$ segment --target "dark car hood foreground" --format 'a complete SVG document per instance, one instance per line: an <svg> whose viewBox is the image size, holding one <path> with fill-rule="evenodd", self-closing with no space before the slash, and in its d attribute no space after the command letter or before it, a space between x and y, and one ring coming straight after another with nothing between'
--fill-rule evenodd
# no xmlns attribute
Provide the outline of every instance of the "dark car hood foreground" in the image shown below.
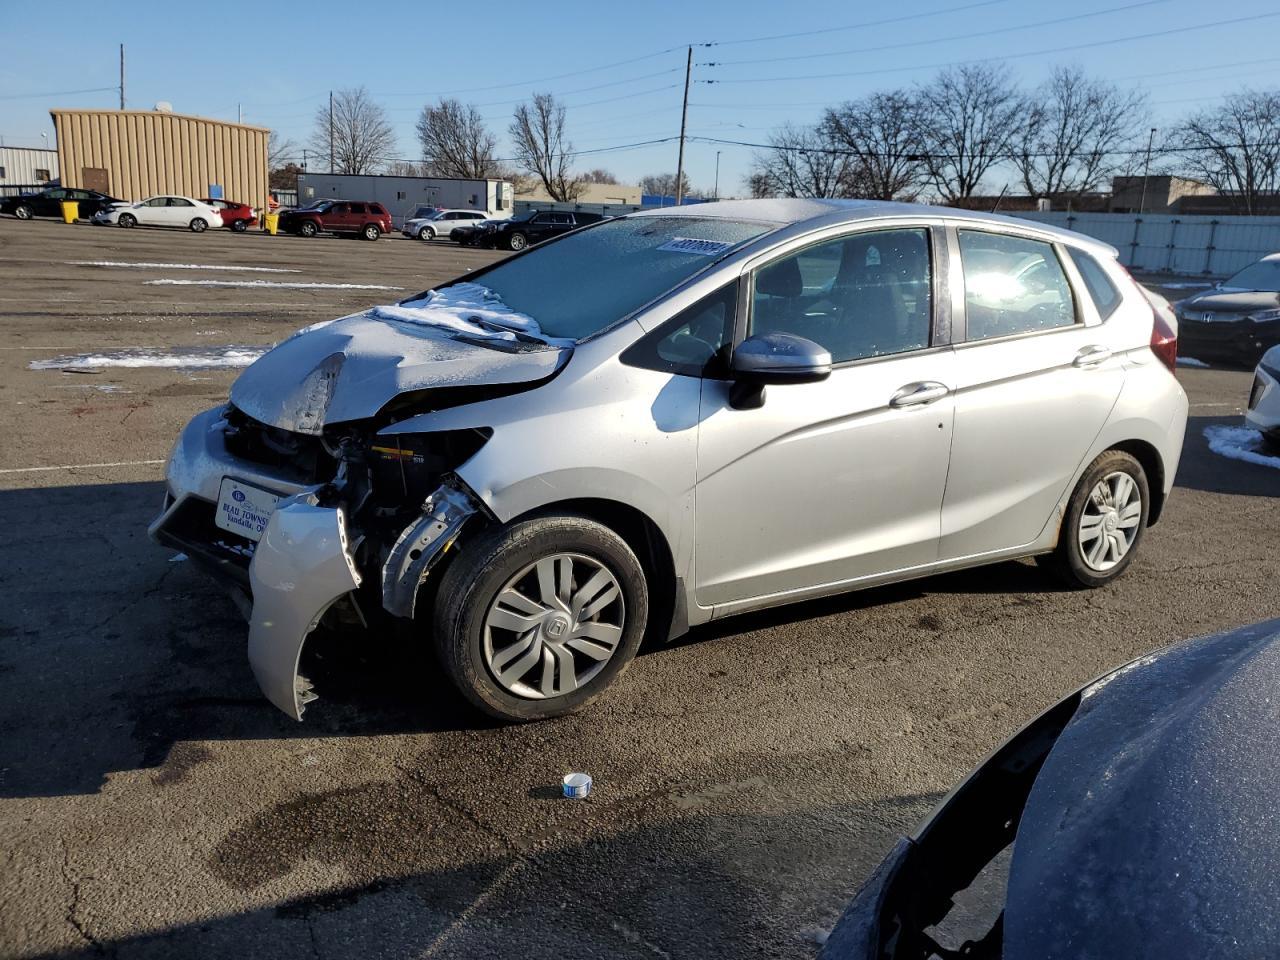
<svg viewBox="0 0 1280 960"><path fill-rule="evenodd" d="M1152 956L1156 957L1271 956L1280 942L1280 667L1280 620L1182 644L1116 672L1085 692L1077 712L1055 744L1033 786L1017 831L1005 913L1005 958Z"/></svg>
<svg viewBox="0 0 1280 960"><path fill-rule="evenodd" d="M1185 310L1245 314L1278 308L1280 304L1280 294L1275 292L1257 291L1232 292L1223 290L1212 290L1183 300L1178 306Z"/></svg>
<svg viewBox="0 0 1280 960"><path fill-rule="evenodd" d="M258 421L294 432L319 434L325 425L371 418L400 394L428 389L532 384L550 377L562 367L571 353L569 348L489 346L453 337L431 325L376 319L366 312L309 328L282 342L246 369L232 386L230 400L237 408Z"/></svg>

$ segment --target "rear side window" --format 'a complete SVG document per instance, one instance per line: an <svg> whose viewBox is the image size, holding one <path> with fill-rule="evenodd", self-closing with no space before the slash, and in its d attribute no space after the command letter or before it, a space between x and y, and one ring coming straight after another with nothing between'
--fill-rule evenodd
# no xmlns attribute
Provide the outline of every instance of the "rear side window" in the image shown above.
<svg viewBox="0 0 1280 960"><path fill-rule="evenodd" d="M374 214L381 215L387 213L381 204L374 203L369 205L369 211Z"/></svg>
<svg viewBox="0 0 1280 960"><path fill-rule="evenodd" d="M967 332L968 341L982 340L1072 326L1077 322L1074 299L1065 273L1052 244L1027 238L960 229L959 240L964 277Z"/></svg>
<svg viewBox="0 0 1280 960"><path fill-rule="evenodd" d="M702 299L626 350L619 359L628 365L688 376L714 375L718 365L723 363L733 339L739 284L735 281Z"/></svg>
<svg viewBox="0 0 1280 960"><path fill-rule="evenodd" d="M363 214L366 212L364 203L354 203L350 205L350 212L358 214Z"/></svg>
<svg viewBox="0 0 1280 960"><path fill-rule="evenodd" d="M1080 272L1088 292L1096 307L1101 318L1105 321L1121 303L1121 295L1103 268L1091 255L1074 248L1068 248L1071 257Z"/></svg>

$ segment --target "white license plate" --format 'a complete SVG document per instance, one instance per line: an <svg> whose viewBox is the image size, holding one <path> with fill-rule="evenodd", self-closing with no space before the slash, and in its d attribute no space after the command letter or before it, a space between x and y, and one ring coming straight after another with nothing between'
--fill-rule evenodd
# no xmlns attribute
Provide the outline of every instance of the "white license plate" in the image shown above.
<svg viewBox="0 0 1280 960"><path fill-rule="evenodd" d="M218 527L256 542L260 540L281 496L228 477L223 477L220 486L215 522Z"/></svg>

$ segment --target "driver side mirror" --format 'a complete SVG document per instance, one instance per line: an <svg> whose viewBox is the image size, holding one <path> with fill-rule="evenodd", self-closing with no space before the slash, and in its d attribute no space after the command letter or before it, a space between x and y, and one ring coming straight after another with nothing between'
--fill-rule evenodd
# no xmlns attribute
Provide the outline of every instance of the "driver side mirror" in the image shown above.
<svg viewBox="0 0 1280 960"><path fill-rule="evenodd" d="M730 397L730 404L737 409L757 408L764 403L764 387L770 384L781 385L819 382L831 374L832 358L827 349L805 338L783 332L750 336L734 349L730 364L730 375L733 381Z"/></svg>

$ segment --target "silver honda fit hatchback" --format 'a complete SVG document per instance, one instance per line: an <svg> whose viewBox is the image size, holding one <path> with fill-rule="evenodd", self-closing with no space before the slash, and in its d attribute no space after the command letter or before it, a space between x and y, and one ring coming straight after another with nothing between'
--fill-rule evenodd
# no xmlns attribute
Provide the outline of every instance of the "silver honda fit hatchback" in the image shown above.
<svg viewBox="0 0 1280 960"><path fill-rule="evenodd" d="M1031 555L1074 586L1099 587L1122 574L1162 510L1178 464L1189 404L1174 376L1176 331L1100 242L1031 222L932 207L873 202L759 199L644 211L579 230L410 299L304 329L268 352L237 379L227 404L196 416L179 436L168 463L166 502L150 533L233 582L249 620L249 662L267 698L299 720L314 688L297 670L307 636L322 623L340 629L403 629L435 648L441 667L474 705L503 719L526 720L565 714L593 700L627 667L646 633L671 638L713 618L955 569Z"/></svg>

